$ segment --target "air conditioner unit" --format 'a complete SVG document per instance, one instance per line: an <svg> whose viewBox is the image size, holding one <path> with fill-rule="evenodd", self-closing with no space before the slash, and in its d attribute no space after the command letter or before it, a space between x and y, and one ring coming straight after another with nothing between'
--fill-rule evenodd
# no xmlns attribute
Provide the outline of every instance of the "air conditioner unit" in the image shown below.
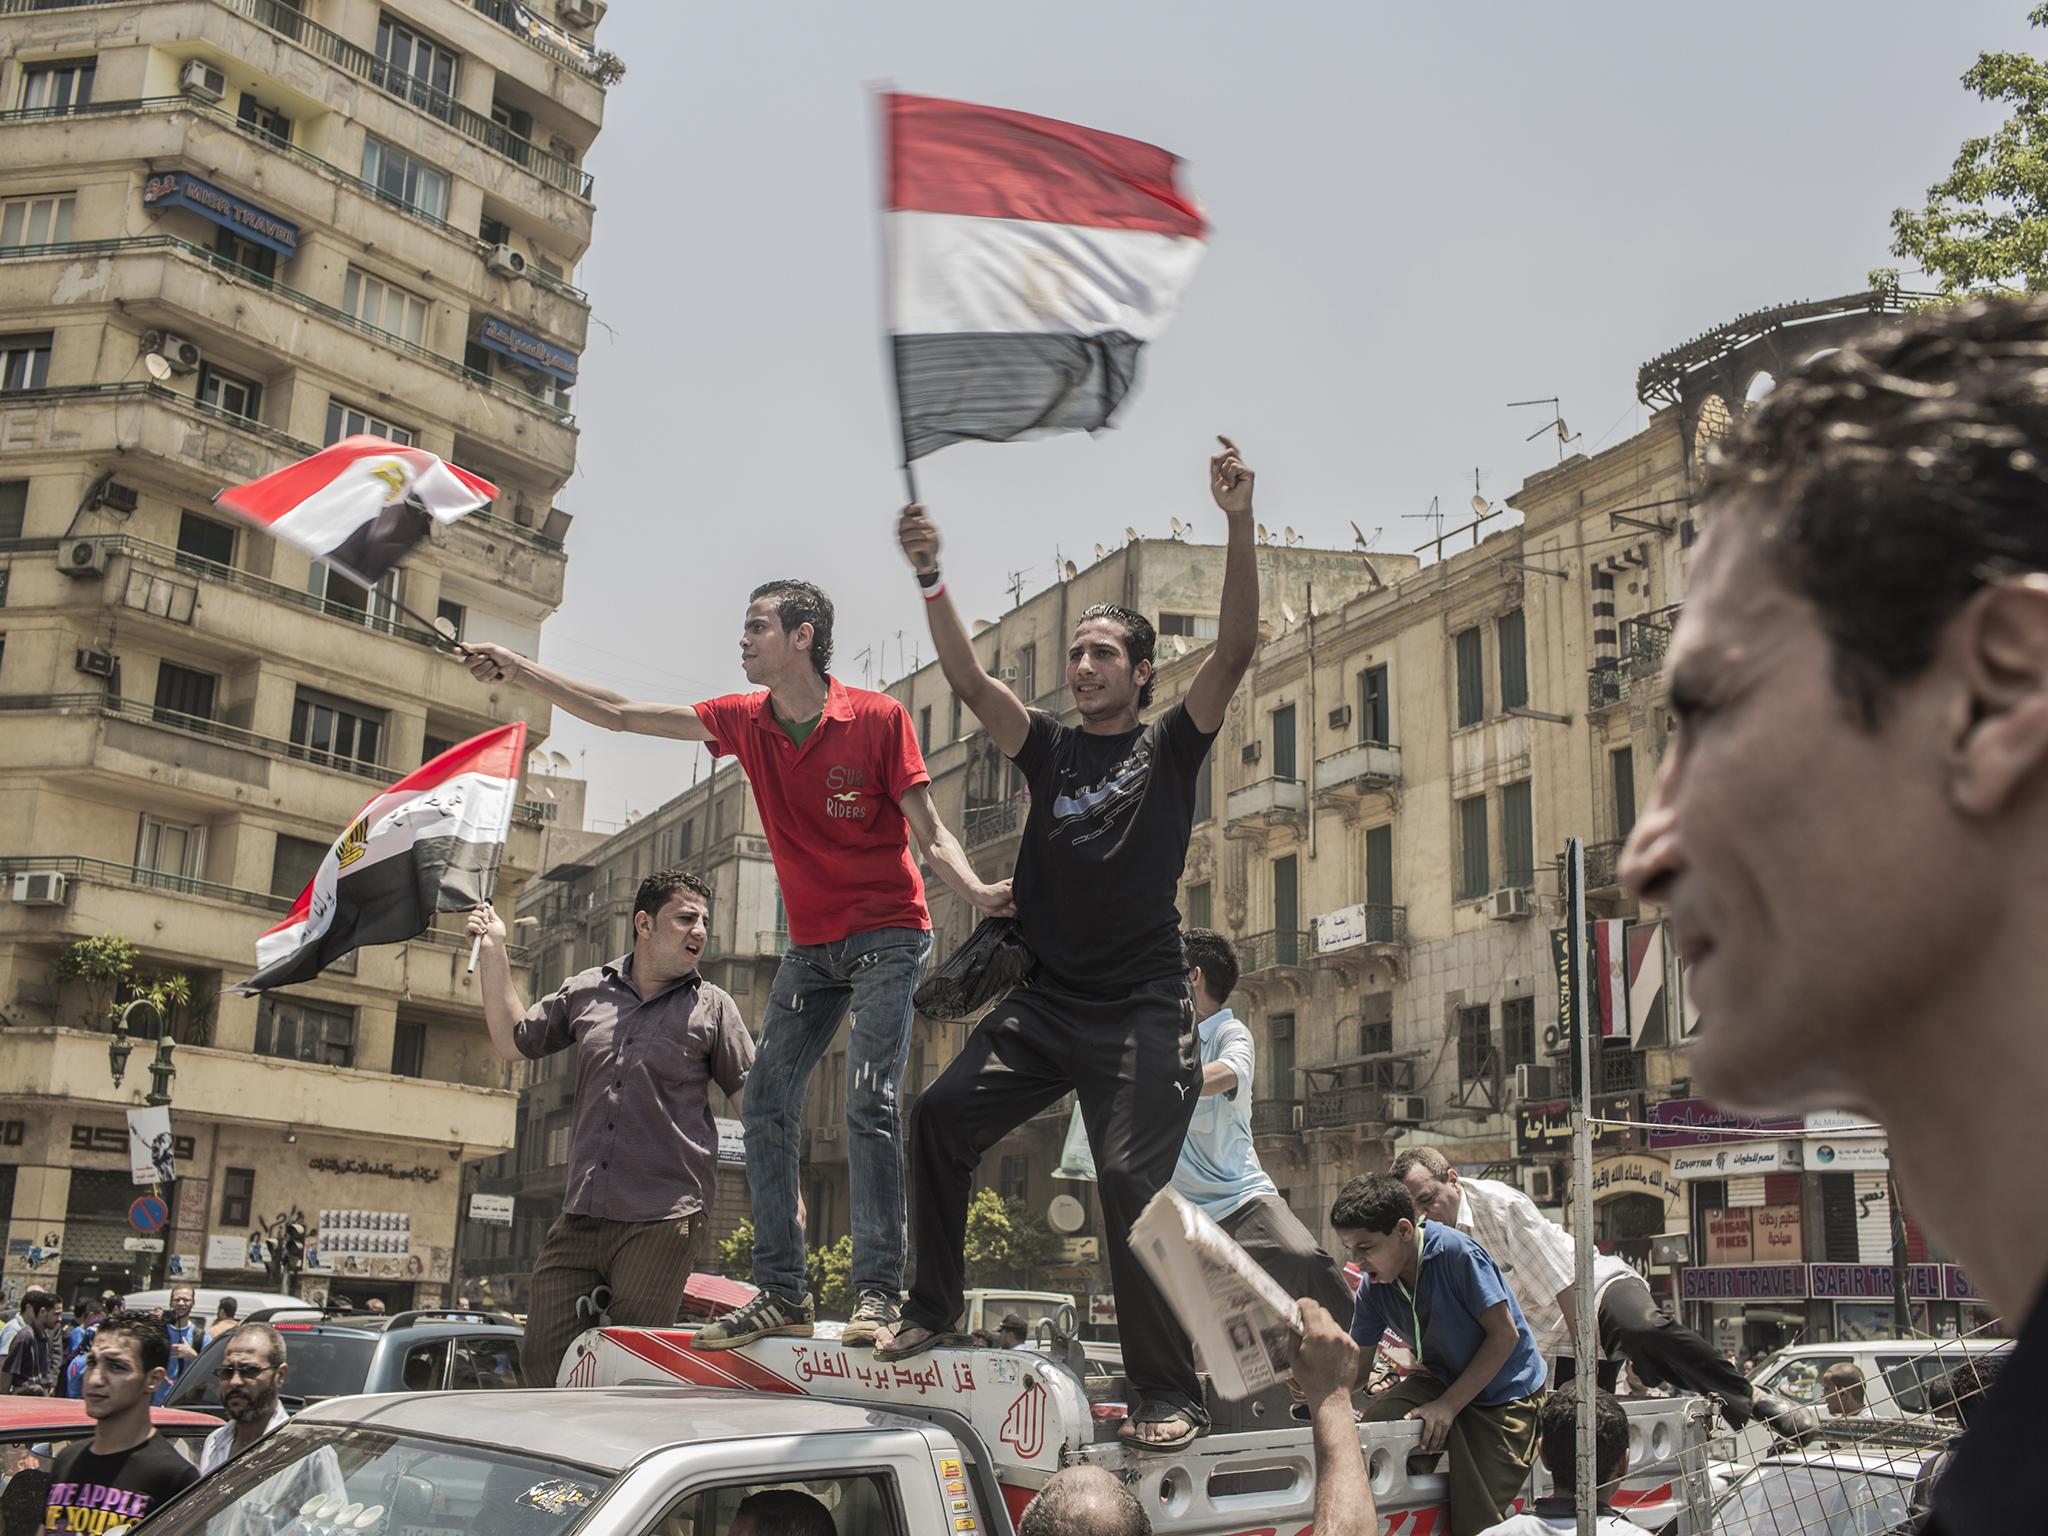
<svg viewBox="0 0 2048 1536"><path fill-rule="evenodd" d="M61 543L57 557L58 567L63 574L75 577L96 577L104 575L108 559L108 543L99 539L79 539Z"/></svg>
<svg viewBox="0 0 2048 1536"><path fill-rule="evenodd" d="M1250 765L1258 763L1262 757L1263 743L1259 741L1254 741L1242 747L1241 760L1243 764Z"/></svg>
<svg viewBox="0 0 2048 1536"><path fill-rule="evenodd" d="M1013 684L1019 679L1019 669L1014 665L1001 668L1000 679L1007 684Z"/></svg>
<svg viewBox="0 0 2048 1536"><path fill-rule="evenodd" d="M81 673L105 679L114 676L116 658L112 652L93 649L78 649L75 653L75 669Z"/></svg>
<svg viewBox="0 0 2048 1536"><path fill-rule="evenodd" d="M1426 1118L1426 1098L1421 1094L1389 1094L1386 1098L1386 1119L1393 1123L1418 1123Z"/></svg>
<svg viewBox="0 0 2048 1536"><path fill-rule="evenodd" d="M13 878L12 898L15 903L32 906L55 906L65 903L67 891L67 876L56 872L17 873Z"/></svg>
<svg viewBox="0 0 2048 1536"><path fill-rule="evenodd" d="M169 333L153 331L145 334L143 341L144 353L154 352L163 357L174 372L185 373L195 372L200 365L201 355L198 346L189 340Z"/></svg>
<svg viewBox="0 0 2048 1536"><path fill-rule="evenodd" d="M498 275L510 278L522 277L526 271L527 261L524 255L509 245L501 243L494 246L485 256L485 264L490 271Z"/></svg>
<svg viewBox="0 0 2048 1536"><path fill-rule="evenodd" d="M1349 704L1336 707L1330 710L1327 717L1328 726L1332 729L1347 729L1352 719L1352 710Z"/></svg>
<svg viewBox="0 0 2048 1536"><path fill-rule="evenodd" d="M591 0L559 0L557 14L561 21L570 26L588 28L595 25L603 8Z"/></svg>
<svg viewBox="0 0 2048 1536"><path fill-rule="evenodd" d="M134 487L110 480L100 490L98 500L103 507L121 513L132 513L137 509L139 502L138 494Z"/></svg>
<svg viewBox="0 0 2048 1536"><path fill-rule="evenodd" d="M1555 1205L1557 1198L1557 1185L1556 1170L1548 1165L1532 1165L1523 1167L1520 1171L1520 1182L1525 1193L1539 1206Z"/></svg>
<svg viewBox="0 0 2048 1536"><path fill-rule="evenodd" d="M1518 1102L1525 1103L1546 1101L1555 1097L1555 1070L1550 1066L1523 1062L1515 1067L1515 1092Z"/></svg>
<svg viewBox="0 0 2048 1536"><path fill-rule="evenodd" d="M224 98L226 86L224 74L220 69L200 59L191 59L184 65L180 78L181 88L186 94L211 103L218 103Z"/></svg>
<svg viewBox="0 0 2048 1536"><path fill-rule="evenodd" d="M1529 892L1521 887L1507 887L1493 891L1487 899L1487 917L1496 920L1519 920L1528 918L1532 913Z"/></svg>

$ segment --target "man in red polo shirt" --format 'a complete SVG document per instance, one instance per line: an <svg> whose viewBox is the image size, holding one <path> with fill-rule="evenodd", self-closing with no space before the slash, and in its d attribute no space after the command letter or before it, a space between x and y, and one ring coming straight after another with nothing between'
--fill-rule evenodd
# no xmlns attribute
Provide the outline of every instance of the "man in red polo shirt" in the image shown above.
<svg viewBox="0 0 2048 1536"><path fill-rule="evenodd" d="M805 1288L806 1254L797 1212L801 1105L808 1077L830 1044L849 1005L853 1012L846 1087L854 1285L859 1300L842 1342L866 1345L896 1320L907 1247L900 1102L896 1089L907 1060L913 1003L931 948L930 921L910 839L950 886L983 914L1010 912L1009 882L984 884L937 813L916 735L903 705L885 694L848 687L829 675L834 607L811 583L785 579L754 590L740 641L743 671L760 689L685 706L644 703L554 674L497 645L470 645L466 660L479 681L516 683L570 713L607 729L707 743L715 756L734 755L748 775L773 857L792 939L774 982L742 1108L754 1229L754 1302L698 1331L696 1347L721 1350L772 1334L810 1335L813 1303Z"/></svg>

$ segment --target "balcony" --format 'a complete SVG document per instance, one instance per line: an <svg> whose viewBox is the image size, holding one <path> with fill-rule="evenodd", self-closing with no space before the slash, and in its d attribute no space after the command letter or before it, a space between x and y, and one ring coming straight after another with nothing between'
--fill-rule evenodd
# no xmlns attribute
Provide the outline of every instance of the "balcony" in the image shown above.
<svg viewBox="0 0 2048 1536"><path fill-rule="evenodd" d="M1617 894L1621 889L1618 867L1625 838L1584 845L1583 853L1585 889L1588 896Z"/></svg>
<svg viewBox="0 0 2048 1536"><path fill-rule="evenodd" d="M1304 1123L1307 1129L1318 1130L1375 1127L1390 1123L1388 1099L1392 1096L1416 1097L1416 1059L1412 1056L1381 1056L1302 1069L1311 1087L1304 1104Z"/></svg>
<svg viewBox="0 0 2048 1536"><path fill-rule="evenodd" d="M1254 1100L1251 1108L1250 1127L1254 1137L1271 1136L1293 1137L1298 1135L1303 1128L1305 1116L1304 1102L1296 1099Z"/></svg>
<svg viewBox="0 0 2048 1536"><path fill-rule="evenodd" d="M513 1146L518 1097L509 1091L326 1066L209 1047L184 1046L178 1049L175 1113L218 1121L364 1136L403 1148L408 1142L438 1150L453 1142L474 1153L498 1152ZM82 1030L31 1026L0 1030L0 1078L12 1096L93 1106L139 1106L149 1079L132 1064L121 1092L111 1096L107 1081L107 1035ZM442 1164L448 1170L452 1189L454 1164Z"/></svg>
<svg viewBox="0 0 2048 1536"><path fill-rule="evenodd" d="M964 813L963 844L967 849L978 850L1020 832L1028 813L1029 801L1013 799L991 805L968 807Z"/></svg>
<svg viewBox="0 0 2048 1536"><path fill-rule="evenodd" d="M1588 710L1597 713L1635 699L1651 698L1662 674L1672 629L1660 616L1650 616L1625 623L1627 655L1599 660L1589 669ZM1676 610L1667 610L1671 621L1675 622Z"/></svg>
<svg viewBox="0 0 2048 1536"><path fill-rule="evenodd" d="M778 928L757 931L754 935L754 955L765 958L778 958L790 947L791 941L787 929Z"/></svg>
<svg viewBox="0 0 2048 1536"><path fill-rule="evenodd" d="M1408 943L1405 906L1386 904L1356 904L1318 916L1312 925L1315 939L1314 958L1317 964L1351 975L1360 975L1379 964L1387 964L1398 974Z"/></svg>
<svg viewBox="0 0 2048 1536"><path fill-rule="evenodd" d="M1313 935L1306 930L1282 929L1253 934L1236 942L1241 979L1247 982L1298 980L1305 974L1313 956Z"/></svg>
<svg viewBox="0 0 2048 1536"><path fill-rule="evenodd" d="M1384 796L1391 802L1397 802L1402 780L1400 747L1384 743L1360 742L1317 760L1313 770L1316 803L1337 808L1354 817L1369 797Z"/></svg>
<svg viewBox="0 0 2048 1536"><path fill-rule="evenodd" d="M1270 777L1227 793L1225 838L1264 841L1276 827L1286 826L1298 833L1305 830L1307 822L1307 792L1303 781L1292 778Z"/></svg>

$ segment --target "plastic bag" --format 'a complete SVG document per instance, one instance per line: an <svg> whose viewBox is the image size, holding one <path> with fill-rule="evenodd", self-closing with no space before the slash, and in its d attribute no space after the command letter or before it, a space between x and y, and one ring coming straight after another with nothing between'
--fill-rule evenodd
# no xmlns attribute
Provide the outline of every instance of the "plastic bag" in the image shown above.
<svg viewBox="0 0 2048 1536"><path fill-rule="evenodd" d="M1019 924L1012 918L984 918L964 943L925 979L913 997L918 1010L929 1017L944 1020L970 1020L1011 991L1027 982L1037 963L1022 939Z"/></svg>

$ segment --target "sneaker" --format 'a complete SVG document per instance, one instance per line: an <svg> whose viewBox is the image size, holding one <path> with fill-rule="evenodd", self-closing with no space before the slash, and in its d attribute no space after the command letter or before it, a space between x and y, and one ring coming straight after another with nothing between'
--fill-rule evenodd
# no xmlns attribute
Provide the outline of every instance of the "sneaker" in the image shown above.
<svg viewBox="0 0 2048 1536"><path fill-rule="evenodd" d="M874 1347L879 1329L895 1327L900 1318L900 1310L894 1298L886 1292L864 1291L860 1295L858 1304L841 1335L841 1344L848 1347Z"/></svg>
<svg viewBox="0 0 2048 1536"><path fill-rule="evenodd" d="M747 1344L769 1336L812 1337L812 1299L808 1294L799 1301L791 1301L765 1289L739 1310L711 1322L696 1331L691 1346L698 1350L723 1350Z"/></svg>

